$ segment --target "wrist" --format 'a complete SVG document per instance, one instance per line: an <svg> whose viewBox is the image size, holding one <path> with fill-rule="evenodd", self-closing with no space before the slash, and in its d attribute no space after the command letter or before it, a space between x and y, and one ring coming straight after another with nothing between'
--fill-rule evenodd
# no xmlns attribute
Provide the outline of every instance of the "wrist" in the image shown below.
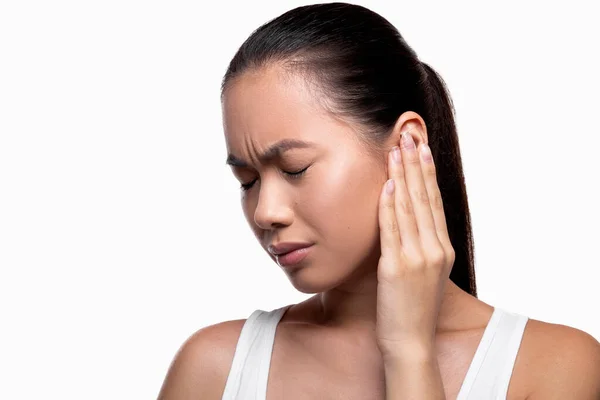
<svg viewBox="0 0 600 400"><path fill-rule="evenodd" d="M397 343L393 346L386 346L385 350L381 350L384 363L384 366L396 368L405 365L416 365L421 364L425 365L433 363L437 363L437 353L434 345L421 342L415 342L403 344Z"/></svg>

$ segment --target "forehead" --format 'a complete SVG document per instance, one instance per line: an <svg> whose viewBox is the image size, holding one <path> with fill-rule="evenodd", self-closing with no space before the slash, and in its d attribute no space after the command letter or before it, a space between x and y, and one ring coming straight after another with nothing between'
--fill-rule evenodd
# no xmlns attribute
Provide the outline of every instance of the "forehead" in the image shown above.
<svg viewBox="0 0 600 400"><path fill-rule="evenodd" d="M253 71L246 72L232 81L225 91L222 104L223 116L223 125L228 152L243 158L248 150L262 152L271 145L283 139L297 139L323 143L324 141L337 140L335 136L342 125L320 106L314 90L310 89L304 79L298 75L285 72L279 67L271 67Z"/></svg>

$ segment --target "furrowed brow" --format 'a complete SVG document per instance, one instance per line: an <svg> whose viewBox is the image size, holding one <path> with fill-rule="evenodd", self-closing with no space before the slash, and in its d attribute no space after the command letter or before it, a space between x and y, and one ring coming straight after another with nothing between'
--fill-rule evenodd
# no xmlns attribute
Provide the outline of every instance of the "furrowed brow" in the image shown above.
<svg viewBox="0 0 600 400"><path fill-rule="evenodd" d="M298 148L312 148L316 147L314 143L304 141L296 139L284 139L269 147L263 154L259 155L259 161L264 164L269 163L272 159L280 157L283 153L291 149ZM226 165L234 166L243 168L248 167L248 164L244 161L229 153L226 161Z"/></svg>

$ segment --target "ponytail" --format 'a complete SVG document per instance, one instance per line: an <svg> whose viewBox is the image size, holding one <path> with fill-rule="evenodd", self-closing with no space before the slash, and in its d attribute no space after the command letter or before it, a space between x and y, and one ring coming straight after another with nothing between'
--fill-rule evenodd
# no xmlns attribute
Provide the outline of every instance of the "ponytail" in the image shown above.
<svg viewBox="0 0 600 400"><path fill-rule="evenodd" d="M449 235L455 254L455 261L450 274L450 278L457 286L477 298L477 293L474 266L474 247L468 201L463 172L457 132L454 116L455 110L444 81L428 64L421 62L423 70L421 83L425 92L425 106L426 114L424 118L427 126L429 143L436 167L438 184L440 188Z"/></svg>

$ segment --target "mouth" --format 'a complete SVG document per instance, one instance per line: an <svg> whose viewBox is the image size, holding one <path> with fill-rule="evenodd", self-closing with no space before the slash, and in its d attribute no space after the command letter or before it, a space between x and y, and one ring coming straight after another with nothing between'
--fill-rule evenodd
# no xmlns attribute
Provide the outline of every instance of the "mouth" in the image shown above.
<svg viewBox="0 0 600 400"><path fill-rule="evenodd" d="M315 243L301 242L280 242L278 243L269 245L267 249L270 254L277 256L284 255L293 251L300 249L310 247Z"/></svg>
<svg viewBox="0 0 600 400"><path fill-rule="evenodd" d="M287 252L275 255L278 264L283 267L287 267L296 266L300 264L310 253L312 249L312 245L300 248Z"/></svg>

